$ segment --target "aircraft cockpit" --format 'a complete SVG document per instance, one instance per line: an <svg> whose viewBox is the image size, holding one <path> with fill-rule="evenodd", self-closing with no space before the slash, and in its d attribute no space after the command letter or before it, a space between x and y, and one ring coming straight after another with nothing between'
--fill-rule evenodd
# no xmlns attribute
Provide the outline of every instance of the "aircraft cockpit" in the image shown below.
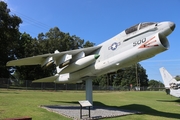
<svg viewBox="0 0 180 120"><path fill-rule="evenodd" d="M176 89L180 89L180 83L170 83L169 86L170 84L170 88Z"/></svg>
<svg viewBox="0 0 180 120"><path fill-rule="evenodd" d="M139 30L147 27L153 25L157 25L157 23L153 22L143 22L145 23L140 23L133 26L125 30L125 33L128 34L132 33Z"/></svg>

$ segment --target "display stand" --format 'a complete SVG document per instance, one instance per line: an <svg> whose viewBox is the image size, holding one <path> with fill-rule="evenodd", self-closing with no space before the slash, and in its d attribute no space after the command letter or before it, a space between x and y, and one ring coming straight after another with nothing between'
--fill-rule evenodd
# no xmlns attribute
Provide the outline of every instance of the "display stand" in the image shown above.
<svg viewBox="0 0 180 120"><path fill-rule="evenodd" d="M89 113L89 119L90 117L90 107L92 107L92 104L87 100L83 100L85 101L79 101L80 107L80 119L82 119L82 108L84 107L88 107Z"/></svg>

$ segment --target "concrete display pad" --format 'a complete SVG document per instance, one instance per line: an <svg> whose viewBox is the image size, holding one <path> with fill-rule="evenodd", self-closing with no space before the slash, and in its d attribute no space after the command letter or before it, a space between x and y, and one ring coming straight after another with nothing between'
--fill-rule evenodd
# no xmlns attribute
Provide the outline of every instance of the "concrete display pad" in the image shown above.
<svg viewBox="0 0 180 120"><path fill-rule="evenodd" d="M126 110L110 107L95 106L94 105L92 109L91 107L91 118L88 117L88 109L84 108L82 112L83 112L82 120L83 119L97 119L106 118L122 116L134 114L137 114L141 112L135 111ZM40 106L43 108L48 110L49 111L54 112L66 117L71 118L75 120L80 120L80 106L69 106L53 105L47 105L45 106Z"/></svg>

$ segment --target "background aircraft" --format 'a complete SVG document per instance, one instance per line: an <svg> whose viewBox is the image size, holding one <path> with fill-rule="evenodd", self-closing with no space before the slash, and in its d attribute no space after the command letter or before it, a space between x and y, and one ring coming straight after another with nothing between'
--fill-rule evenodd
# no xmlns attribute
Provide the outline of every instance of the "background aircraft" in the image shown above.
<svg viewBox="0 0 180 120"><path fill-rule="evenodd" d="M137 24L123 31L117 35L110 39L97 46L93 47L86 48L68 51L60 52L56 50L54 54L47 54L30 57L22 59L15 60L7 62L7 66L35 65L40 65L43 67L47 67L52 64L56 64L57 74L53 76L36 80L33 82L45 82L68 83L75 83L83 81L81 80L86 80L86 99L92 99L92 77L101 75L107 73L116 71L119 69L129 66L138 62L152 57L159 53L163 52L169 48L169 43L167 37L175 28L175 23L168 21L163 22L146 22Z"/></svg>
<svg viewBox="0 0 180 120"><path fill-rule="evenodd" d="M166 89L166 93L176 97L179 97L180 99L180 81L177 81L163 66L161 69L160 67L160 71L164 84Z"/></svg>

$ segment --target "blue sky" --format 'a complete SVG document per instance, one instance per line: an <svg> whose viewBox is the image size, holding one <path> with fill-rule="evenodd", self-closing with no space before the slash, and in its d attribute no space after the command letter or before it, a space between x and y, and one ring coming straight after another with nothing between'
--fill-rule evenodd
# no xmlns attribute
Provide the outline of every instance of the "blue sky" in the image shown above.
<svg viewBox="0 0 180 120"><path fill-rule="evenodd" d="M71 35L75 35L80 37L81 39L88 40L95 43L97 45L106 40L114 36L122 31L127 28L138 23L143 22L152 22L171 21L175 23L176 25L175 31L171 34L168 37L170 44L170 49L150 59L140 62L141 65L146 69L147 73L149 79L153 79L162 81L162 79L159 72L159 68L163 66L174 76L180 74L180 53L179 55L180 47L180 13L179 15L180 7L180 0L50 0L52 1L46 0L2 0L7 3L9 8L11 9L11 14L15 14L23 20L23 24L19 27L21 32L25 32L29 34L33 37L37 37L38 34L42 32L44 33L48 32L50 28L57 26L61 31L70 33Z"/></svg>

